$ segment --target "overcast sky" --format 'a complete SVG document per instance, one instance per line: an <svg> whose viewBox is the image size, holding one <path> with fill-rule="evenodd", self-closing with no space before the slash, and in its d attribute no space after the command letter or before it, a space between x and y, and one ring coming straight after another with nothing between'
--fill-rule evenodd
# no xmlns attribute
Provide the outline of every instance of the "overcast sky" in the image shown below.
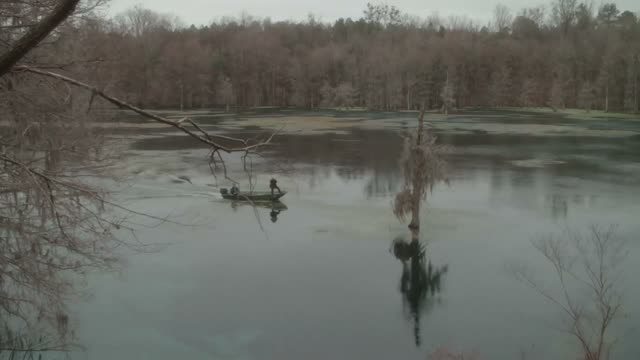
<svg viewBox="0 0 640 360"><path fill-rule="evenodd" d="M341 17L348 17L357 18L361 16L367 2L380 3L375 0L230 0L112 0L108 13L114 14L127 9L137 4L162 13L171 13L180 17L184 22L189 24L204 25L223 16L236 16L244 11L254 16L262 18L269 17L274 20L298 20L305 19L310 12L324 21L332 21ZM506 0L501 1L465 0L393 0L384 2L390 5L394 5L404 12L423 17L436 13L444 17L451 15L463 15L484 23L491 19L493 9L497 3L503 3L515 11L524 7L549 3L549 1ZM640 8L640 0L617 0L619 9L637 12ZM600 0L594 0L596 6L600 4Z"/></svg>

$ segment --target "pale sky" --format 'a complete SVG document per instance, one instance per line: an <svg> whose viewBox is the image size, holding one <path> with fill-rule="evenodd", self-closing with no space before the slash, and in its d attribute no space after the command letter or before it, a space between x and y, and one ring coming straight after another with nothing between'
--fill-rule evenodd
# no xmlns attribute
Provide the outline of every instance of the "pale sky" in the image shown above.
<svg viewBox="0 0 640 360"><path fill-rule="evenodd" d="M355 19L361 16L367 2L378 3L382 1L369 0L231 0L111 0L108 13L113 15L138 4L146 8L163 13L170 13L178 16L187 24L205 25L224 16L237 16L244 11L251 15L261 18L269 17L274 20L301 20L306 18L308 14L312 13L324 21L332 21L341 17L350 17ZM547 4L551 1L512 0L496 1L466 0L392 0L383 2L397 7L403 12L423 17L436 13L445 18L451 15L465 16L483 23L490 21L495 4L502 3L508 6L515 12L524 7L529 7L540 4ZM636 12L640 11L640 0L619 0L615 2L620 10L630 10ZM601 1L593 0L597 8Z"/></svg>

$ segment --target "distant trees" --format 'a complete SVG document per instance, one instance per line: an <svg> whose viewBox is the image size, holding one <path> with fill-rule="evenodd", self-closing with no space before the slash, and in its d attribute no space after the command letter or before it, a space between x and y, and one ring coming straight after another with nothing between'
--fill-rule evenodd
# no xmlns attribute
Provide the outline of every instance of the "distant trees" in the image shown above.
<svg viewBox="0 0 640 360"><path fill-rule="evenodd" d="M528 17L525 15L520 15L516 17L511 25L513 37L519 39L529 39L533 38L538 35L539 31L539 27L537 23L533 19Z"/></svg>
<svg viewBox="0 0 640 360"><path fill-rule="evenodd" d="M449 80L449 76L447 74L447 78L442 90L441 96L443 105L443 112L446 116L449 113L450 109L454 107L455 101L455 92L453 83Z"/></svg>
<svg viewBox="0 0 640 360"><path fill-rule="evenodd" d="M636 60L640 54L640 23L635 13L620 10L615 3L606 3L596 10L589 3L576 0L554 0L547 6L532 7L513 11L502 4L495 7L492 29L483 28L463 18L441 19L434 15L424 20L404 13L394 6L369 4L359 19L339 19L331 24L319 22L313 17L300 22L259 20L246 15L237 19L229 18L201 27L185 27L178 19L137 7L111 19L98 18L68 24L66 42L53 47L48 56L62 58L71 48L89 58L100 59L100 81L119 97L144 107L191 108L221 106L240 110L254 106L361 107L377 110L417 109L424 98L428 109L442 109L447 100L449 106L546 106L551 102L557 107L583 107L582 89L588 84L594 89L590 108L611 111L636 111L639 68ZM443 98L448 73L453 94Z"/></svg>
<svg viewBox="0 0 640 360"><path fill-rule="evenodd" d="M524 82L522 88L520 101L520 105L524 107L529 107L533 106L538 102L539 92L536 80L532 78L527 78Z"/></svg>
<svg viewBox="0 0 640 360"><path fill-rule="evenodd" d="M386 4L377 4L367 3L364 12L364 20L369 24L375 26L380 26L385 27L395 25L399 25L401 21L401 11L394 6L390 6Z"/></svg>
<svg viewBox="0 0 640 360"><path fill-rule="evenodd" d="M593 86L590 82L585 82L582 86L579 95L579 106L588 112L591 110L595 98Z"/></svg>
<svg viewBox="0 0 640 360"><path fill-rule="evenodd" d="M640 68L639 64L640 62L639 57L640 56L636 55L628 60L626 82L624 90L624 110L631 112L638 112L639 98L638 92L639 74L638 75Z"/></svg>
<svg viewBox="0 0 640 360"><path fill-rule="evenodd" d="M235 104L235 99L233 90L233 86L230 80L225 77L221 77L218 81L216 85L215 94L217 95L217 99L216 103L220 105L225 105L225 111L229 113L230 105Z"/></svg>
<svg viewBox="0 0 640 360"><path fill-rule="evenodd" d="M578 4L577 0L555 0L552 4L552 20L555 26L561 29L562 34L566 35L571 27L576 22Z"/></svg>
<svg viewBox="0 0 640 360"><path fill-rule="evenodd" d="M343 82L336 87L332 87L327 83L324 84L321 90L321 95L323 99L322 105L326 106L334 106L346 108L348 109L354 106L357 94L356 91L350 83Z"/></svg>
<svg viewBox="0 0 640 360"><path fill-rule="evenodd" d="M563 78L556 78L553 82L551 87L549 103L550 107L555 111L559 109L565 109Z"/></svg>
<svg viewBox="0 0 640 360"><path fill-rule="evenodd" d="M615 3L605 3L600 7L597 17L598 21L608 26L614 23L618 16L619 12Z"/></svg>
<svg viewBox="0 0 640 360"><path fill-rule="evenodd" d="M489 89L490 99L490 105L495 106L510 106L514 105L512 102L512 98L514 94L512 86L512 81L510 72L507 66L503 66L499 71L494 72Z"/></svg>
<svg viewBox="0 0 640 360"><path fill-rule="evenodd" d="M508 7L502 4L497 4L494 10L494 15L495 31L499 33L508 31L512 23L512 17L511 12Z"/></svg>
<svg viewBox="0 0 640 360"><path fill-rule="evenodd" d="M350 83L342 82L344 83L339 84L336 89L335 96L335 105L340 106L347 108L353 107L356 99L357 95L356 91Z"/></svg>

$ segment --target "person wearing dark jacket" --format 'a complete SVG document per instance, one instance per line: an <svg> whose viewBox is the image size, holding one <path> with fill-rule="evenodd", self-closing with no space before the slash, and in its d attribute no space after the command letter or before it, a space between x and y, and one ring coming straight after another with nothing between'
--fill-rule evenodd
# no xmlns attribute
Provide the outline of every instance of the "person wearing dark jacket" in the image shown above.
<svg viewBox="0 0 640 360"><path fill-rule="evenodd" d="M281 190L277 185L277 180L274 178L273 177L270 181L270 185L271 193L272 197L274 194L274 190L277 189L279 194L283 193L282 192Z"/></svg>

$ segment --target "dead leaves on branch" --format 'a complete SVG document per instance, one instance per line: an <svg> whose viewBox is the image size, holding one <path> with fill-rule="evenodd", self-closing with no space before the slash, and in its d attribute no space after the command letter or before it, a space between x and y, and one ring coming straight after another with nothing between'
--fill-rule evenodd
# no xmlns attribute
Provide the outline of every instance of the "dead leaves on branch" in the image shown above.
<svg viewBox="0 0 640 360"><path fill-rule="evenodd" d="M433 130L428 127L419 126L418 130L405 138L403 155L400 162L404 177L403 189L396 194L393 205L393 213L399 220L404 222L408 215L412 214L420 202L426 201L428 195L438 183L443 182L448 184L447 167L445 156L453 151L451 147L437 143L437 137L433 134Z"/></svg>

